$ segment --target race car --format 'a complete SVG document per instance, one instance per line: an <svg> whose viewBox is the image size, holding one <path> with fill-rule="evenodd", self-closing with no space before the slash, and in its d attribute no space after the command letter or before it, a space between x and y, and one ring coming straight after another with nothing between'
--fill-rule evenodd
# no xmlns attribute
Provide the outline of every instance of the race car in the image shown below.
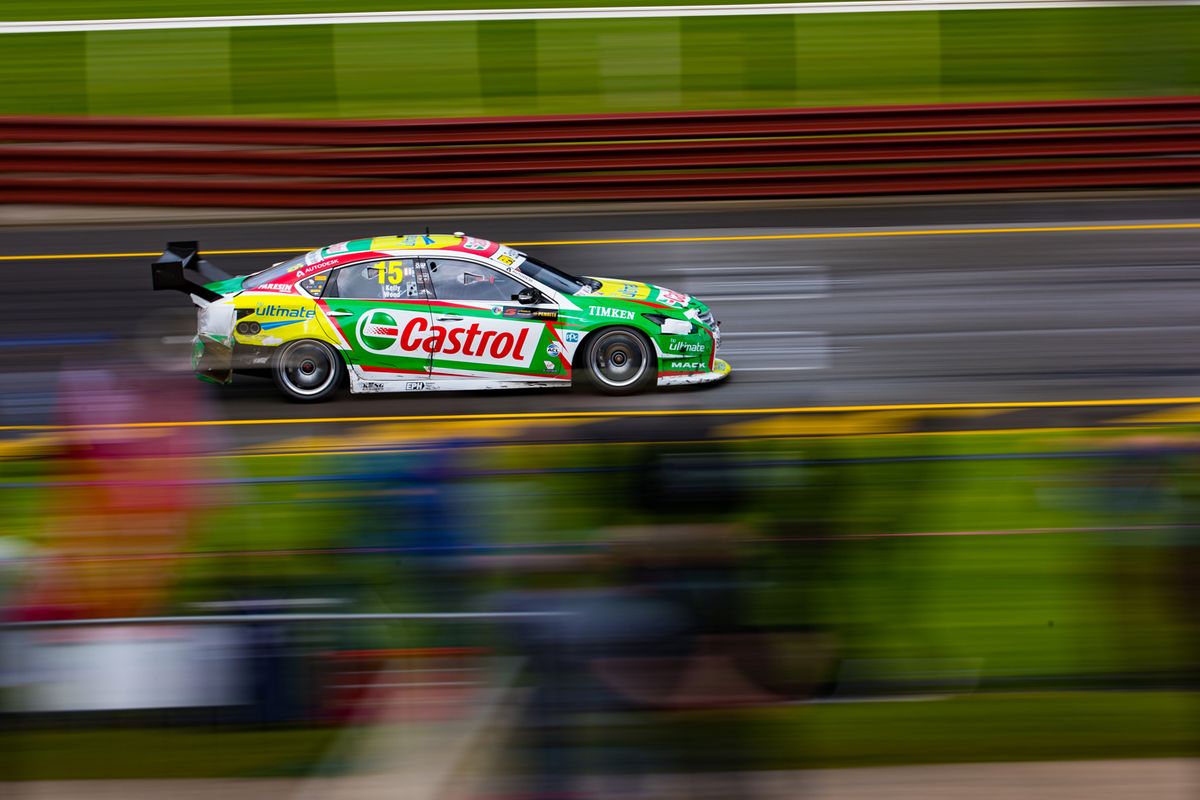
<svg viewBox="0 0 1200 800"><path fill-rule="evenodd" d="M730 365L717 357L721 327L705 304L685 294L641 282L571 275L519 250L457 232L452 235L398 235L352 240L316 249L246 276L229 277L201 258L197 242L172 242L152 267L153 289L183 291L198 307L192 362L200 379L224 385L237 373L268 374L287 397L299 401L322 401L338 391L348 374L352 393L445 391L570 386L577 377L584 377L601 393L627 395L655 386L721 381L731 373Z"/></svg>

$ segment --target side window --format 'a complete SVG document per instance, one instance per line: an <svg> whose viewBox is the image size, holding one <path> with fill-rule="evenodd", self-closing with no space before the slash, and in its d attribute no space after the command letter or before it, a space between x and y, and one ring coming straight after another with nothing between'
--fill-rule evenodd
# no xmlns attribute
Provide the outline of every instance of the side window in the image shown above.
<svg viewBox="0 0 1200 800"><path fill-rule="evenodd" d="M438 299L474 301L512 301L525 285L487 266L459 260L441 258L428 260L427 266L432 282L435 295Z"/></svg>
<svg viewBox="0 0 1200 800"><path fill-rule="evenodd" d="M323 296L353 299L408 299L428 296L421 288L411 259L389 259L358 264L342 267L333 272Z"/></svg>
<svg viewBox="0 0 1200 800"><path fill-rule="evenodd" d="M320 298L323 294L326 288L330 274L329 272L323 272L306 279L300 282L300 287L314 297Z"/></svg>

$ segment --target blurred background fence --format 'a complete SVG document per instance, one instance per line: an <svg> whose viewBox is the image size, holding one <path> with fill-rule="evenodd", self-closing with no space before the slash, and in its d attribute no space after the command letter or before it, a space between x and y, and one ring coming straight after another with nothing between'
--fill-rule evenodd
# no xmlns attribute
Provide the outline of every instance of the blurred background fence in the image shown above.
<svg viewBox="0 0 1200 800"><path fill-rule="evenodd" d="M188 206L351 207L621 199L753 198L1017 189L1177 186L1200 183L1200 97L1123 100L857 108L797 109L390 121L290 121L21 117L0 118L0 188L11 201Z"/></svg>

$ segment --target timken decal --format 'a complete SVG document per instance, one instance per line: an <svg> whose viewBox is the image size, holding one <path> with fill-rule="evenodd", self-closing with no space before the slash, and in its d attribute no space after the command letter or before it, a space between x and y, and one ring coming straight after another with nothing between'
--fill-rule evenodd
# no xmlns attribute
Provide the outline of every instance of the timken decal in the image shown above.
<svg viewBox="0 0 1200 800"><path fill-rule="evenodd" d="M500 319L479 319L448 326L430 323L428 315L389 309L374 309L363 314L358 323L356 332L361 347L369 353L393 356L419 356L423 353L431 353L461 361L524 367L530 364L539 332L540 325Z"/></svg>
<svg viewBox="0 0 1200 800"><path fill-rule="evenodd" d="M630 320L634 319L634 313L628 310L603 306L592 306L589 310L590 316Z"/></svg>

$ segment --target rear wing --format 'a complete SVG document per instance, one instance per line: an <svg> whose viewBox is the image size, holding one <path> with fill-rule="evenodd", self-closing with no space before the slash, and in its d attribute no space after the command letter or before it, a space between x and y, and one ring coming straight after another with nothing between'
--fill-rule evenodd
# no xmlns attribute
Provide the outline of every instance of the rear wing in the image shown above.
<svg viewBox="0 0 1200 800"><path fill-rule="evenodd" d="M191 273L209 282L227 279L231 276L202 259L196 241L168 242L166 251L151 265L153 290L175 290L210 301L217 300L223 296L219 293L207 288L204 284L193 279Z"/></svg>

